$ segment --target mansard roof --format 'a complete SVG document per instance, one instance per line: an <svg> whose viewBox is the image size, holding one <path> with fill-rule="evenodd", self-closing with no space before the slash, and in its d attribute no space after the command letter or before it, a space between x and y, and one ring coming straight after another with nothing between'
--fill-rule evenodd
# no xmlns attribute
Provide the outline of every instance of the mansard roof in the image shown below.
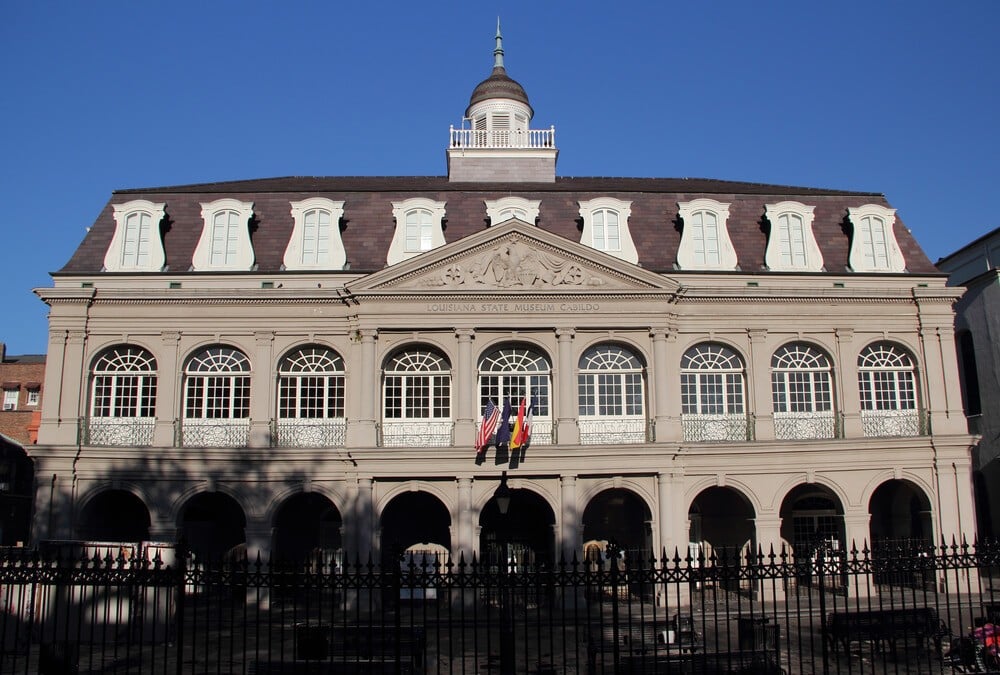
<svg viewBox="0 0 1000 675"><path fill-rule="evenodd" d="M115 229L112 206L140 198L165 204L166 218L162 228L167 271L172 274L188 272L203 226L200 204L226 197L254 203L251 233L258 273L281 274L283 255L294 225L288 203L318 196L344 202L342 237L351 273L381 271L386 265L386 255L395 229L392 202L420 196L445 203L444 238L449 244L481 231L488 226L484 201L513 195L540 202L538 228L571 241L581 241L579 201L609 196L632 202L629 227L639 254L639 264L647 271L674 275L691 273L674 270L681 231L677 204L704 196L730 204L729 233L737 253L740 271L762 273L768 235L764 218L766 204L790 200L816 207L813 228L828 273L844 273L848 267L851 231L846 209L867 204L889 205L880 193L846 191L696 178L561 177L553 183L451 183L446 176L348 177L283 177L151 188L117 190L69 261L57 274L99 274ZM939 273L897 216L894 230L910 274L934 274Z"/></svg>

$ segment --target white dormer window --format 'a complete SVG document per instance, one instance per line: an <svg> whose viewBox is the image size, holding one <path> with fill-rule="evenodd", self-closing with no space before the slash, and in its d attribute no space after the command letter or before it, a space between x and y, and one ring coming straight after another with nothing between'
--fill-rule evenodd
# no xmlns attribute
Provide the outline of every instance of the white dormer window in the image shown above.
<svg viewBox="0 0 1000 675"><path fill-rule="evenodd" d="M679 203L679 214L683 222L682 236L677 255L678 266L682 269L707 270L732 270L737 268L738 259L727 230L727 222L729 215L729 204L723 203L707 198L700 198L684 203Z"/></svg>
<svg viewBox="0 0 1000 675"><path fill-rule="evenodd" d="M424 198L413 198L400 202L393 202L393 213L396 223L396 230L387 255L387 264L391 265L445 244L442 225L445 214L445 202L437 202Z"/></svg>
<svg viewBox="0 0 1000 675"><path fill-rule="evenodd" d="M855 272L905 272L905 261L894 234L895 210L874 204L859 206L848 208L849 219L854 227L849 264Z"/></svg>
<svg viewBox="0 0 1000 675"><path fill-rule="evenodd" d="M196 271L249 271L254 263L254 254L249 235L249 222L253 214L253 203L227 198L202 204L203 231L192 258L192 268Z"/></svg>
<svg viewBox="0 0 1000 675"><path fill-rule="evenodd" d="M160 271L166 261L160 233L160 224L165 214L163 203L154 203L144 200L134 200L113 207L116 230L105 256L104 267L106 271Z"/></svg>
<svg viewBox="0 0 1000 675"><path fill-rule="evenodd" d="M812 231L812 225L814 217L814 207L791 201L784 201L779 203L765 205L766 215L771 225L767 247L765 261L769 269L776 271L821 271L823 267L823 258Z"/></svg>
<svg viewBox="0 0 1000 675"><path fill-rule="evenodd" d="M638 262L638 255L628 228L628 221L631 211L631 202L605 197L579 202L579 212L584 224L581 243L615 256L634 264Z"/></svg>
<svg viewBox="0 0 1000 675"><path fill-rule="evenodd" d="M529 200L518 197L505 197L497 200L485 200L486 210L491 226L500 224L514 218L530 224L535 224L539 214L540 200Z"/></svg>
<svg viewBox="0 0 1000 675"><path fill-rule="evenodd" d="M294 226L292 234L284 255L283 263L286 270L342 270L346 262L346 253L341 239L339 224L344 212L344 202L331 200L324 198L311 198L301 201L290 203Z"/></svg>

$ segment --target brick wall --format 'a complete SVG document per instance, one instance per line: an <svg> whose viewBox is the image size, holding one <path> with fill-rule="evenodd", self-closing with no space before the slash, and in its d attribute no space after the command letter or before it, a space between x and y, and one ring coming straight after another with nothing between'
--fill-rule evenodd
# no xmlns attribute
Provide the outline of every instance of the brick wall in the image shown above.
<svg viewBox="0 0 1000 675"><path fill-rule="evenodd" d="M17 398L13 410L0 410L0 433L23 444L31 444L33 440L31 431L32 419L41 408L41 402L43 394L42 387L44 381L45 363L44 356L36 355L27 356L5 356L0 363L0 383L3 387L2 400L6 405L8 401L8 392L16 391ZM32 392L36 392L37 401L31 401Z"/></svg>

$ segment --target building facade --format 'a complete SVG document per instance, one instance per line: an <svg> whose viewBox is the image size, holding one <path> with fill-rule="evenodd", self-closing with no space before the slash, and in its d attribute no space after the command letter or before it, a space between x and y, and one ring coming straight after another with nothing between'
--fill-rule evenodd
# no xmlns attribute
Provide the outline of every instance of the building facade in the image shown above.
<svg viewBox="0 0 1000 675"><path fill-rule="evenodd" d="M46 389L36 461L35 537L186 541L198 556L393 556L406 549L495 556L498 528L523 562L578 556L613 541L633 553L793 548L799 554L869 542L938 541L975 533L970 449L955 357L952 306L957 297L880 194L696 179L557 178L555 129L530 129L533 112L524 89L506 73L498 34L492 74L475 88L461 126L448 132L448 176L266 179L115 192L74 256L38 294L51 307ZM506 402L531 408L531 436L526 448L474 451L485 408ZM513 497L505 526L492 498L506 470Z"/></svg>
<svg viewBox="0 0 1000 675"><path fill-rule="evenodd" d="M41 408L42 392L45 369L45 355L7 355L5 343L0 343L0 384L3 390L3 404L0 413L0 433L23 445L36 443Z"/></svg>

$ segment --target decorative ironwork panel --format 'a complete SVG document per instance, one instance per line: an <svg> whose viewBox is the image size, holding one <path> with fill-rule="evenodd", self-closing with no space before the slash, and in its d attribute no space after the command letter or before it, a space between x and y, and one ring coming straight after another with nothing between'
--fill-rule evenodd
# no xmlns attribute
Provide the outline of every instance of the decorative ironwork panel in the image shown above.
<svg viewBox="0 0 1000 675"><path fill-rule="evenodd" d="M398 422L384 421L381 426L381 446L386 447L432 447L451 446L453 442L453 422L424 422L414 421Z"/></svg>
<svg viewBox="0 0 1000 675"><path fill-rule="evenodd" d="M341 447L345 445L346 429L346 419L280 419L275 422L275 445L279 447Z"/></svg>
<svg viewBox="0 0 1000 675"><path fill-rule="evenodd" d="M250 420L246 418L237 420L227 419L186 419L182 421L181 436L181 442L184 447L247 447L249 440Z"/></svg>
<svg viewBox="0 0 1000 675"><path fill-rule="evenodd" d="M646 426L646 420L642 418L593 419L581 418L578 422L581 444L600 444L605 445L643 443L647 441Z"/></svg>
<svg viewBox="0 0 1000 675"><path fill-rule="evenodd" d="M153 442L153 433L155 425L155 417L91 417L87 423L87 434L85 444L99 446L130 447L138 447L151 446Z"/></svg>
<svg viewBox="0 0 1000 675"><path fill-rule="evenodd" d="M837 429L835 414L831 411L818 412L786 413L774 412L774 418L775 438L781 440L799 440L835 438Z"/></svg>
<svg viewBox="0 0 1000 675"><path fill-rule="evenodd" d="M752 422L746 415L700 415L684 414L682 418L682 428L684 441L705 442L744 441L752 440Z"/></svg>
<svg viewBox="0 0 1000 675"><path fill-rule="evenodd" d="M926 433L922 411L916 410L862 410L861 417L863 432L866 437L897 437L920 436Z"/></svg>

